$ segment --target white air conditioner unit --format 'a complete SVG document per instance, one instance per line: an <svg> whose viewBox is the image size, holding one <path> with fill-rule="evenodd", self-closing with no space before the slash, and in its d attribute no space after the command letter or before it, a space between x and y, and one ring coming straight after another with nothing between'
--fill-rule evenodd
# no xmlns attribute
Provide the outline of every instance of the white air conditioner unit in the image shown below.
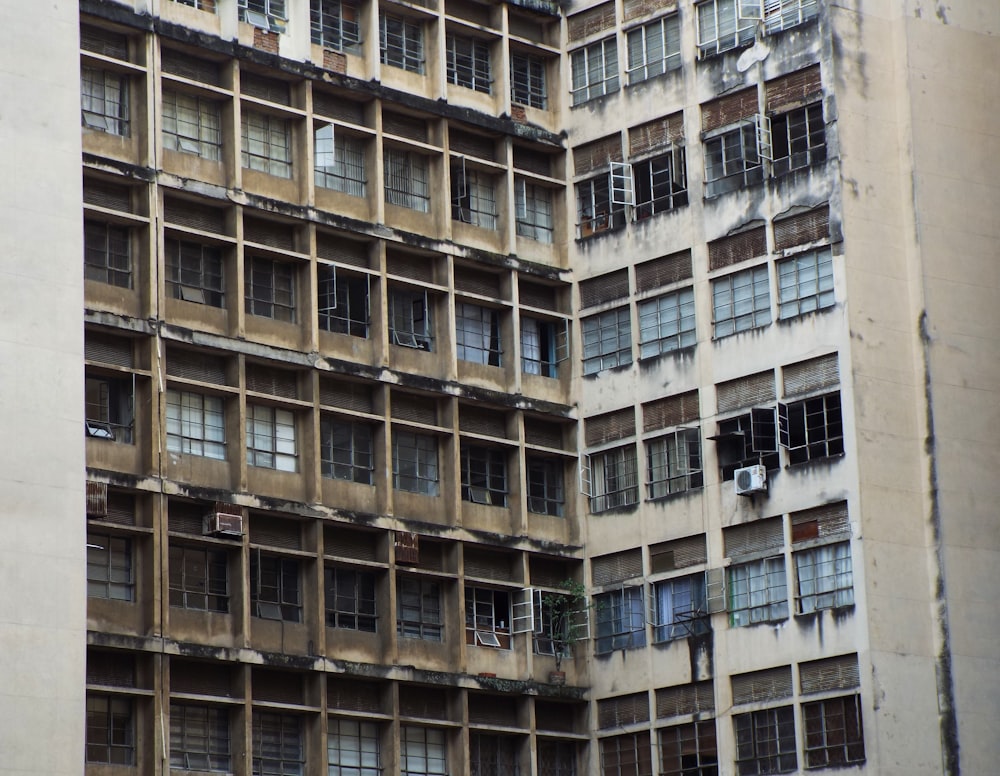
<svg viewBox="0 0 1000 776"><path fill-rule="evenodd" d="M762 465L752 465L752 466L736 469L734 478L736 495L748 496L757 493L766 492L767 488L766 481L766 468Z"/></svg>
<svg viewBox="0 0 1000 776"><path fill-rule="evenodd" d="M242 536L244 531L243 526L243 515L220 512L215 512L205 515L203 523L203 535Z"/></svg>

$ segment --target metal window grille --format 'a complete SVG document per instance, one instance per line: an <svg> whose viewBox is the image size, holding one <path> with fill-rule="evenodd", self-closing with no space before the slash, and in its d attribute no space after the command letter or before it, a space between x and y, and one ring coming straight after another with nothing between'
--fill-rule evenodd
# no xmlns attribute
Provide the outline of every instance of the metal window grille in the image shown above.
<svg viewBox="0 0 1000 776"><path fill-rule="evenodd" d="M318 319L320 330L364 338L368 338L370 322L370 279L368 275L359 276L342 274L334 266L320 264L317 269L317 284Z"/></svg>
<svg viewBox="0 0 1000 776"><path fill-rule="evenodd" d="M793 553L796 570L797 586L796 609L798 613L808 613L821 609L851 606L854 602L852 560L849 542L843 542Z"/></svg>
<svg viewBox="0 0 1000 776"><path fill-rule="evenodd" d="M424 73L423 30L421 24L404 18L383 13L380 16L380 63L417 73Z"/></svg>
<svg viewBox="0 0 1000 776"><path fill-rule="evenodd" d="M591 483L590 512L595 514L615 508L636 504L639 500L638 477L636 454L633 444L589 456Z"/></svg>
<svg viewBox="0 0 1000 776"><path fill-rule="evenodd" d="M215 551L192 547L179 546L171 544L168 555L169 567L169 602L171 606L198 611L228 612L229 606L227 557L225 551Z"/></svg>
<svg viewBox="0 0 1000 776"><path fill-rule="evenodd" d="M376 578L374 573L346 568L327 567L324 571L325 583L325 602L326 624L330 627L374 633L376 629Z"/></svg>
<svg viewBox="0 0 1000 776"><path fill-rule="evenodd" d="M399 577L397 584L397 631L400 637L433 641L442 641L443 623L441 607L441 588L437 581L407 577Z"/></svg>
<svg viewBox="0 0 1000 776"><path fill-rule="evenodd" d="M678 14L673 14L629 32L627 38L628 62L627 74L630 84L637 83L680 67L681 63L680 46L680 27Z"/></svg>
<svg viewBox="0 0 1000 776"><path fill-rule="evenodd" d="M131 698L92 694L88 694L86 700L86 762L91 763L101 763L130 766L135 763L135 714L134 703Z"/></svg>
<svg viewBox="0 0 1000 776"><path fill-rule="evenodd" d="M321 469L322 476L361 484L372 485L374 466L372 428L370 424L333 417L324 417L321 421L320 435Z"/></svg>
<svg viewBox="0 0 1000 776"><path fill-rule="evenodd" d="M429 211L430 198L428 177L429 173L427 158L422 155L390 148L384 150L385 198L387 203L425 212Z"/></svg>
<svg viewBox="0 0 1000 776"><path fill-rule="evenodd" d="M207 706L171 703L169 715L170 727L170 766L179 770L230 772L232 762L231 758L229 716L227 709Z"/></svg>
<svg viewBox="0 0 1000 776"><path fill-rule="evenodd" d="M466 169L463 160L461 165L453 164L451 180L452 194L452 219L492 230L498 229L498 214L495 187L495 178L479 170Z"/></svg>
<svg viewBox="0 0 1000 776"><path fill-rule="evenodd" d="M489 94L491 90L491 61L489 44L483 41L459 36L449 33L446 37L446 75L449 83L472 89L479 92Z"/></svg>
<svg viewBox="0 0 1000 776"><path fill-rule="evenodd" d="M767 264L758 267L735 273L713 280L712 284L714 319L714 338L719 339L740 332L768 325L771 321L770 294Z"/></svg>
<svg viewBox="0 0 1000 776"><path fill-rule="evenodd" d="M222 250L217 247L167 237L164 242L166 257L166 280L167 290L173 298L220 308L224 306L224 280Z"/></svg>
<svg viewBox="0 0 1000 776"><path fill-rule="evenodd" d="M660 776L717 776L719 769L715 719L709 719L661 729L658 733L660 748Z"/></svg>
<svg viewBox="0 0 1000 776"><path fill-rule="evenodd" d="M547 93L545 67L544 60L531 56L512 52L510 61L511 97L511 102L544 110L547 106Z"/></svg>
<svg viewBox="0 0 1000 776"><path fill-rule="evenodd" d="M163 147L167 149L196 155L209 160L218 161L221 157L222 141L220 111L216 102L195 96L170 90L164 90L162 104L163 136Z"/></svg>
<svg viewBox="0 0 1000 776"><path fill-rule="evenodd" d="M688 201L685 148L681 147L674 147L669 152L646 161L633 163L633 176L635 191L635 202L634 219L639 220L686 205Z"/></svg>
<svg viewBox="0 0 1000 776"><path fill-rule="evenodd" d="M241 123L241 158L243 167L283 178L292 178L291 139L290 125L287 120L254 111L244 111Z"/></svg>
<svg viewBox="0 0 1000 776"><path fill-rule="evenodd" d="M755 38L756 20L739 16L738 0L708 0L697 5L699 57L703 58L751 43Z"/></svg>
<svg viewBox="0 0 1000 776"><path fill-rule="evenodd" d="M128 138L130 132L128 81L127 77L118 73L84 66L81 70L81 98L82 124L86 128Z"/></svg>
<svg viewBox="0 0 1000 776"><path fill-rule="evenodd" d="M464 501L503 507L507 505L507 455L504 450L462 443L460 452L461 464L461 496Z"/></svg>
<svg viewBox="0 0 1000 776"><path fill-rule="evenodd" d="M294 270L291 264L260 257L247 257L245 261L244 276L246 313L287 322L295 322L295 295Z"/></svg>
<svg viewBox="0 0 1000 776"><path fill-rule="evenodd" d="M94 221L84 221L84 254L85 278L124 288L132 288L131 255L131 233L128 228Z"/></svg>
<svg viewBox="0 0 1000 776"><path fill-rule="evenodd" d="M297 469L296 434L294 414L290 411L269 406L248 404L246 414L247 465L276 469L280 471L293 472Z"/></svg>
<svg viewBox="0 0 1000 776"><path fill-rule="evenodd" d="M87 534L87 597L126 601L134 600L135 584L133 573L132 542L129 538L106 534Z"/></svg>
<svg viewBox="0 0 1000 776"><path fill-rule="evenodd" d="M839 391L789 404L778 403L779 443L788 450L790 466L818 459L844 454L843 425L840 396Z"/></svg>
<svg viewBox="0 0 1000 776"><path fill-rule="evenodd" d="M382 776L379 727L377 723L346 719L331 718L328 723L327 746L328 776Z"/></svg>
<svg viewBox="0 0 1000 776"><path fill-rule="evenodd" d="M728 585L730 620L731 627L739 627L764 622L771 622L786 619L788 615L788 607L785 565L783 556L774 557L732 566L728 570Z"/></svg>
<svg viewBox="0 0 1000 776"><path fill-rule="evenodd" d="M315 141L315 181L317 186L344 193L351 196L364 197L367 191L366 160L366 145L365 140L335 131L334 125L326 125L316 130L314 137Z"/></svg>
<svg viewBox="0 0 1000 776"><path fill-rule="evenodd" d="M705 140L705 192L707 197L717 196L763 180L763 170L761 163L755 126L752 122L744 122L740 126Z"/></svg>
<svg viewBox="0 0 1000 776"><path fill-rule="evenodd" d="M486 365L501 366L500 312L496 310L469 303L455 303L456 325L456 354L458 359Z"/></svg>
<svg viewBox="0 0 1000 776"><path fill-rule="evenodd" d="M695 307L692 288L687 288L640 303L638 309L640 332L640 358L647 358L691 346L696 345L695 318Z"/></svg>
<svg viewBox="0 0 1000 776"><path fill-rule="evenodd" d="M564 512L565 497L564 482L564 466L560 460L529 456L526 458L528 495L527 500L529 512L553 516L562 516Z"/></svg>
<svg viewBox="0 0 1000 776"><path fill-rule="evenodd" d="M358 5L340 0L311 0L311 38L313 43L338 51L359 52L361 40Z"/></svg>
<svg viewBox="0 0 1000 776"><path fill-rule="evenodd" d="M778 297L779 319L784 320L833 306L835 302L832 253L828 248L802 254L777 263L778 283Z"/></svg>
<svg viewBox="0 0 1000 776"><path fill-rule="evenodd" d="M294 715L260 711L255 709L252 715L252 773L256 776L268 776L272 774L280 774L284 776L303 776L305 769L304 743L300 718Z"/></svg>
<svg viewBox="0 0 1000 776"><path fill-rule="evenodd" d="M583 355L583 371L585 375L594 374L607 369L630 364L632 360L631 345L631 320L629 307L622 307L582 319Z"/></svg>
<svg viewBox="0 0 1000 776"><path fill-rule="evenodd" d="M250 579L252 615L256 617L291 622L302 622L302 602L300 582L300 563L298 559L261 554L259 550L251 551Z"/></svg>
<svg viewBox="0 0 1000 776"><path fill-rule="evenodd" d="M226 455L224 405L221 397L204 395L187 391L168 390L166 394L166 419L167 451L224 460Z"/></svg>
<svg viewBox="0 0 1000 776"><path fill-rule="evenodd" d="M435 496L438 494L439 482L437 439L432 436L398 430L394 430L392 439L393 485L396 489Z"/></svg>
<svg viewBox="0 0 1000 776"><path fill-rule="evenodd" d="M736 765L738 774L784 773L796 770L797 765L794 711L792 705L734 715L733 721L736 738Z"/></svg>
<svg viewBox="0 0 1000 776"><path fill-rule="evenodd" d="M619 79L617 45L617 39L612 37L577 50L571 53L572 82L571 93L572 105L577 105L602 96L616 92L619 88Z"/></svg>
<svg viewBox="0 0 1000 776"><path fill-rule="evenodd" d="M661 498L668 495L702 487L703 481L701 448L699 428L679 430L668 435L646 441L647 463L647 494L650 499Z"/></svg>

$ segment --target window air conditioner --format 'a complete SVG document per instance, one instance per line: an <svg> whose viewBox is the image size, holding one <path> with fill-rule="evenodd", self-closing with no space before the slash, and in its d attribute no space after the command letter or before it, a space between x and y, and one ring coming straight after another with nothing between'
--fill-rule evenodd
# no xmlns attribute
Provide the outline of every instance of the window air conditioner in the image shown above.
<svg viewBox="0 0 1000 776"><path fill-rule="evenodd" d="M766 483L766 468L762 465L752 465L752 466L736 469L734 478L736 494L746 496L766 492L767 488Z"/></svg>
<svg viewBox="0 0 1000 776"><path fill-rule="evenodd" d="M242 515L219 512L213 512L208 514L204 517L203 530L203 535L243 536L243 519Z"/></svg>

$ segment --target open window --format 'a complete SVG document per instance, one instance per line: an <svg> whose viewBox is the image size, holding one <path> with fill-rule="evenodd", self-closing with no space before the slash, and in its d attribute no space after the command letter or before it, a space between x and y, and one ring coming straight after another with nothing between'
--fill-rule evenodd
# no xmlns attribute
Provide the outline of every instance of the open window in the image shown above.
<svg viewBox="0 0 1000 776"><path fill-rule="evenodd" d="M390 294L389 303L390 334L392 343L401 346L428 351L432 351L432 329L430 299L427 290L393 289Z"/></svg>
<svg viewBox="0 0 1000 776"><path fill-rule="evenodd" d="M134 375L115 377L87 373L85 381L85 432L88 437L126 443L133 443L135 380Z"/></svg>
<svg viewBox="0 0 1000 776"><path fill-rule="evenodd" d="M769 471L779 468L779 457L777 451L777 427L774 407L753 408L748 414L720 421L717 434L708 438L717 443L717 453L724 481L733 479L736 469L757 464L764 465Z"/></svg>
<svg viewBox="0 0 1000 776"><path fill-rule="evenodd" d="M611 181L611 199L612 205L632 207L635 203L632 163L612 162L610 171Z"/></svg>
<svg viewBox="0 0 1000 776"><path fill-rule="evenodd" d="M511 617L510 594L506 591L480 587L466 586L465 591L466 619L466 643L470 645L481 646L503 649L509 649L511 645Z"/></svg>

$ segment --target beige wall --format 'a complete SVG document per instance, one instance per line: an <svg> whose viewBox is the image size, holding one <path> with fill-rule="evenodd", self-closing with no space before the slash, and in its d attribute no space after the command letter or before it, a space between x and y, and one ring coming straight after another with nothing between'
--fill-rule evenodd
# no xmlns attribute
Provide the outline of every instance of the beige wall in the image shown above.
<svg viewBox="0 0 1000 776"><path fill-rule="evenodd" d="M85 602L84 461L82 367L82 250L77 7L73 2L26 5L6 20L9 39L0 56L0 103L5 106L0 124L0 178L0 230L5 248L0 267L0 419L5 439L0 451L0 603L0 753L0 773L80 774L83 767Z"/></svg>

